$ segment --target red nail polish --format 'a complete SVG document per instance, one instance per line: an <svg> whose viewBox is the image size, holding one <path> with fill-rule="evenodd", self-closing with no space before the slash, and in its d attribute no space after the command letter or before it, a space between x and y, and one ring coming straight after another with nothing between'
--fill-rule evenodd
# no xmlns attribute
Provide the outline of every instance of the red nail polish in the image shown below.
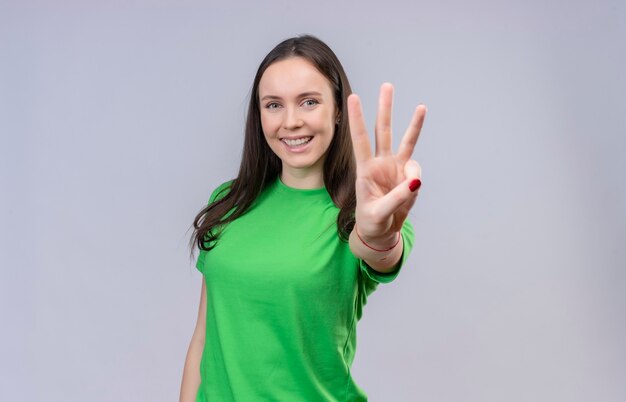
<svg viewBox="0 0 626 402"><path fill-rule="evenodd" d="M421 184L421 180L417 179L413 179L409 184L409 188L411 192L414 192L420 188L422 183Z"/></svg>

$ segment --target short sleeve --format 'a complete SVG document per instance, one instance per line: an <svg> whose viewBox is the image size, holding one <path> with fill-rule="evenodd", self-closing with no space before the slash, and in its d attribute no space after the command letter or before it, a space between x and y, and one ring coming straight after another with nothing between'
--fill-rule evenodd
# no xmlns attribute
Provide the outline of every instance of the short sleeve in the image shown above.
<svg viewBox="0 0 626 402"><path fill-rule="evenodd" d="M196 268L202 273L204 273L204 263L205 257L207 252L204 250L200 250L199 253L196 263Z"/></svg>
<svg viewBox="0 0 626 402"><path fill-rule="evenodd" d="M232 181L222 183L222 184L215 189L212 193L209 199L208 206L216 200L223 198L228 192L231 186ZM196 268L202 273L204 273L205 259L207 251L200 249L196 263Z"/></svg>
<svg viewBox="0 0 626 402"><path fill-rule="evenodd" d="M361 272L368 278L377 283L388 283L392 281L397 277L411 250L414 242L414 231L412 225L407 218L403 224L401 231L403 246L403 252L399 262L394 270L388 273L380 273L372 268L363 260L359 260Z"/></svg>

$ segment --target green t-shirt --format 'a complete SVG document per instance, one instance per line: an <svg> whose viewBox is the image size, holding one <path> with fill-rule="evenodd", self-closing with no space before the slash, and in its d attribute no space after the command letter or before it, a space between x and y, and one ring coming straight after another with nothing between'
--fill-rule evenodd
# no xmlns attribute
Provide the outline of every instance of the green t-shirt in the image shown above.
<svg viewBox="0 0 626 402"><path fill-rule="evenodd" d="M368 297L379 283L391 282L397 275L400 268L388 274L379 274L352 254L348 243L339 239L336 224L338 210L325 188L306 190L290 188L278 179L267 187L244 215L225 226L215 248L208 252L201 251L196 266L205 276L207 296L206 339L200 366L201 382L195 402L216 401L308 401L367 401L367 396L352 378L350 371L356 348L356 326ZM404 251L399 267L405 261L413 243L413 229L407 219L402 229ZM211 203L221 190L227 187L227 183L218 188L211 197Z"/></svg>

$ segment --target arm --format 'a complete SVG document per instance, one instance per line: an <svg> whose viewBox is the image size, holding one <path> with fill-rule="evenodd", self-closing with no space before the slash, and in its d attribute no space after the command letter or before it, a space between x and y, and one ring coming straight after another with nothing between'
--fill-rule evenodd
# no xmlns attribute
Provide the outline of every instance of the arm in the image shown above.
<svg viewBox="0 0 626 402"><path fill-rule="evenodd" d="M200 302L196 326L191 339L185 362L182 380L179 402L194 402L196 397L197 391L201 381L200 374L200 363L205 342L206 328L206 287L204 278L203 276L202 283Z"/></svg>

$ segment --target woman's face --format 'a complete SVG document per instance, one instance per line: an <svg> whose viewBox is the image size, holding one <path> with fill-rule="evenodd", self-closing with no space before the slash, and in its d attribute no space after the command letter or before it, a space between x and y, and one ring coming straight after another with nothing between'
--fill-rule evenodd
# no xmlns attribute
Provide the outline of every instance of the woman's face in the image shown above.
<svg viewBox="0 0 626 402"><path fill-rule="evenodd" d="M283 172L293 177L303 178L322 174L325 156L333 137L337 116L337 110L330 82L308 61L300 57L294 57L273 63L263 73L258 88L262 129L268 145L281 160L283 165Z"/></svg>

